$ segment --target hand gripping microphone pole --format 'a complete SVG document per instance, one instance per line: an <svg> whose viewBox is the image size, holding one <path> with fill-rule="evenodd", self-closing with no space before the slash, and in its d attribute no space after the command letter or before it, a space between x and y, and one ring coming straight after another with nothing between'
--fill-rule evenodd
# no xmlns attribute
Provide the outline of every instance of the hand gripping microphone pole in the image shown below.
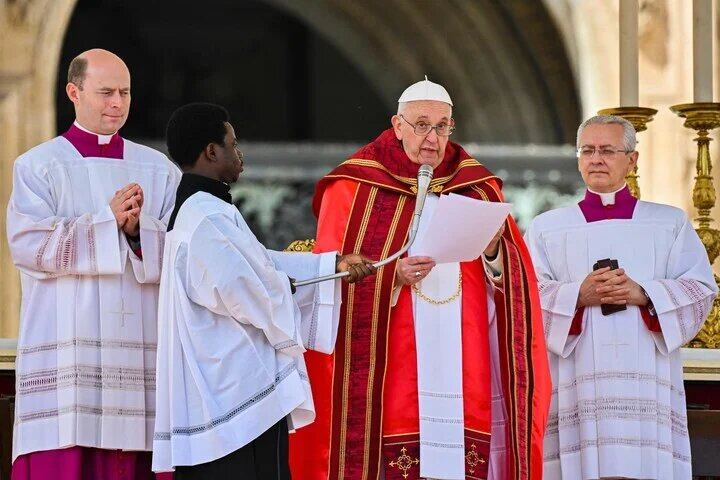
<svg viewBox="0 0 720 480"><path fill-rule="evenodd" d="M410 231L407 243L398 251L387 258L373 264L373 267L378 268L382 267L398 258L406 252L414 242L416 237L419 225L420 217L422 213L429 186L433 176L433 167L429 165L421 165L417 177L417 191L416 202ZM345 271L316 278L299 281L294 281L294 286L298 287L335 279L342 278L348 276L349 272Z"/></svg>

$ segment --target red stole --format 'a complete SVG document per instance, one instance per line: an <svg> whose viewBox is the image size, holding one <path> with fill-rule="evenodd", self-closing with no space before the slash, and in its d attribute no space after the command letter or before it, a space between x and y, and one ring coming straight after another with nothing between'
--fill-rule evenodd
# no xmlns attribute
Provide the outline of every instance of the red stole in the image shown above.
<svg viewBox="0 0 720 480"><path fill-rule="evenodd" d="M388 340L388 356L383 401L383 462L386 480L419 479L419 417L416 351L411 293L409 287L403 287L397 305L392 309ZM466 471L467 478L486 478L489 457L491 422L491 397L487 305L485 272L479 261L461 263L463 283L462 300L462 351Z"/></svg>

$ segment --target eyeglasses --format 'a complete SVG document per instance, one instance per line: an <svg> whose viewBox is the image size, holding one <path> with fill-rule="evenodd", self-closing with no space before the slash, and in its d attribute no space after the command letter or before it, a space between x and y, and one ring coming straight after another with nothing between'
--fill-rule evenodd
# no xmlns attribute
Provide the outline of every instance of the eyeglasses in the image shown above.
<svg viewBox="0 0 720 480"><path fill-rule="evenodd" d="M428 135L430 131L434 129L437 135L444 137L449 136L455 131L455 126L451 124L447 123L441 123L437 125L432 125L426 122L420 121L414 124L410 123L401 113L400 117L414 129L414 133L419 136L423 136Z"/></svg>
<svg viewBox="0 0 720 480"><path fill-rule="evenodd" d="M608 158L616 154L621 152L625 154L632 153L632 150L618 149L602 146L604 147L597 148L594 146L584 146L577 149L577 156L584 158L591 158L597 153L602 158Z"/></svg>

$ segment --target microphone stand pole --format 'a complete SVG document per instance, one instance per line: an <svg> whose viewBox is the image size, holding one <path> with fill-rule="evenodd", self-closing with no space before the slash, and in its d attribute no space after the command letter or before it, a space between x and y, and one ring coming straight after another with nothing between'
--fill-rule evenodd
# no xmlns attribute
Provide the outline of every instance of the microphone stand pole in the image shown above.
<svg viewBox="0 0 720 480"><path fill-rule="evenodd" d="M433 168L429 165L421 165L418 175L418 190L416 198L416 203L411 226L408 242L397 252L383 260L373 263L373 267L377 269L382 267L392 262L408 251L416 239L419 222L424 206L426 196L433 173ZM293 282L293 286L298 287L346 277L350 273L346 271L320 277Z"/></svg>

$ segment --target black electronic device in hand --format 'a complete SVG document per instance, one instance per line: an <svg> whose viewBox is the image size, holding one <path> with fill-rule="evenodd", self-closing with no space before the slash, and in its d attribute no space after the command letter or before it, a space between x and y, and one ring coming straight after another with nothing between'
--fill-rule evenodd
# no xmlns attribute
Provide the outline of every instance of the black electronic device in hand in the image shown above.
<svg viewBox="0 0 720 480"><path fill-rule="evenodd" d="M602 268L609 267L612 271L619 268L617 259L610 259L608 258L599 260L594 264L593 269L594 271ZM602 304L601 309L602 314L606 316L617 312L626 310L627 309L626 305Z"/></svg>

